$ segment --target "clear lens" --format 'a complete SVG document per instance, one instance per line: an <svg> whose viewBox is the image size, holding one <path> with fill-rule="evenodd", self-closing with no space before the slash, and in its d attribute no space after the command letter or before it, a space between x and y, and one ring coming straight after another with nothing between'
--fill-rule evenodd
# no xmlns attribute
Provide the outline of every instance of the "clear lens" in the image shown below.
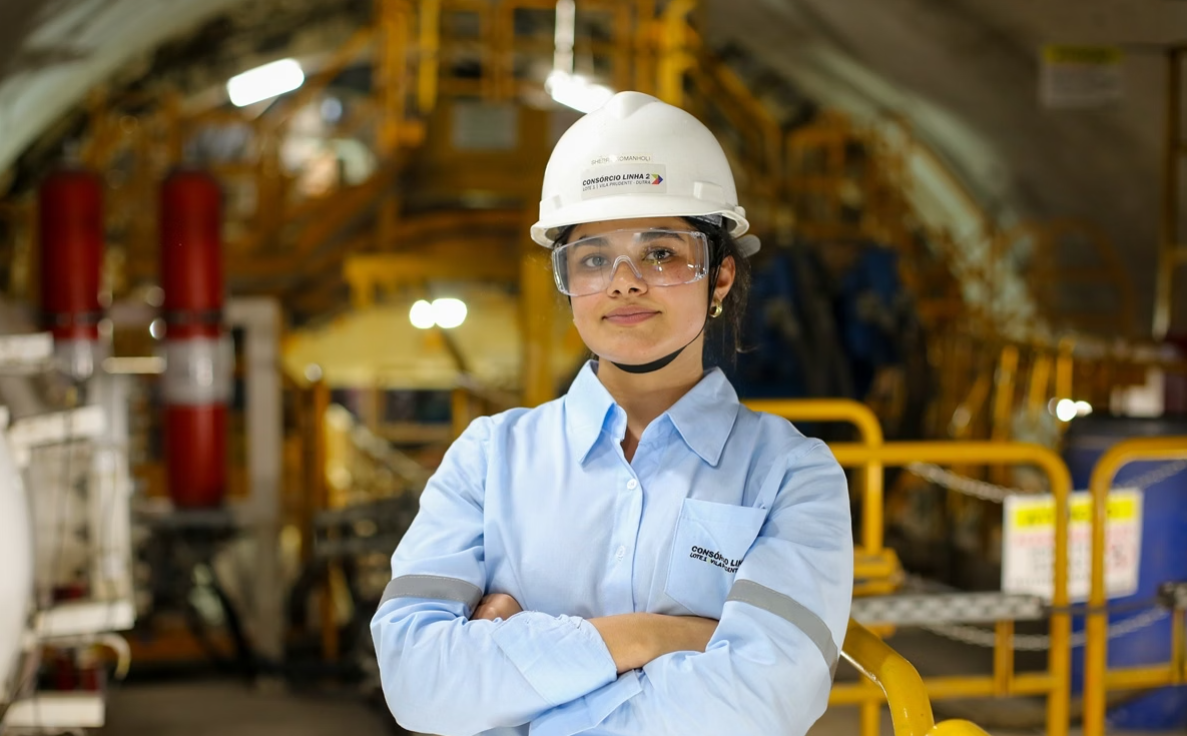
<svg viewBox="0 0 1187 736"><path fill-rule="evenodd" d="M650 229L646 230L618 230L591 236L557 247L553 251L554 273L559 290L568 296L582 296L605 291L615 278L639 279L654 287L687 284L703 278L708 271L708 245L706 236L701 232Z"/></svg>

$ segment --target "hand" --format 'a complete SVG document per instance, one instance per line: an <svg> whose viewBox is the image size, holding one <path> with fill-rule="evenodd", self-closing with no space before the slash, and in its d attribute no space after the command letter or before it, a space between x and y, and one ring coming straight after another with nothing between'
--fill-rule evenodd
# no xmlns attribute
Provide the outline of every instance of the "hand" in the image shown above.
<svg viewBox="0 0 1187 736"><path fill-rule="evenodd" d="M511 595L497 593L487 595L483 597L471 616L470 620L484 620L507 619L523 610L516 600Z"/></svg>
<svg viewBox="0 0 1187 736"><path fill-rule="evenodd" d="M660 656L679 651L704 652L718 624L716 620L687 616L673 616L645 613L633 613L592 619L591 623L603 638L620 674L643 666Z"/></svg>

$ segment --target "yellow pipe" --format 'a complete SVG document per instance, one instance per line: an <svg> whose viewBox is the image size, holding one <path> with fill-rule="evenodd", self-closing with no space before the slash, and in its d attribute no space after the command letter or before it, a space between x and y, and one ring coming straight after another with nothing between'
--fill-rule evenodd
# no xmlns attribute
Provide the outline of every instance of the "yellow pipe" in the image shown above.
<svg viewBox="0 0 1187 736"><path fill-rule="evenodd" d="M1185 630L1187 626L1187 611L1172 611L1172 650L1171 665L1174 677L1174 684L1182 684L1187 678L1187 636Z"/></svg>
<svg viewBox="0 0 1187 736"><path fill-rule="evenodd" d="M880 736L881 716L881 702L880 701L867 701L861 704L859 712L860 726L860 732L861 736Z"/></svg>
<svg viewBox="0 0 1187 736"><path fill-rule="evenodd" d="M451 393L451 415L452 435L456 440L468 426L473 418L472 404L470 392L462 387L455 387Z"/></svg>
<svg viewBox="0 0 1187 736"><path fill-rule="evenodd" d="M1052 363L1051 356L1046 352L1039 352L1035 357L1031 372L1031 378L1028 399L1028 412L1032 421L1037 420L1046 407L1047 389L1050 382Z"/></svg>
<svg viewBox="0 0 1187 736"><path fill-rule="evenodd" d="M954 676L946 677L926 678L922 680L927 696L932 700L944 700L974 698L996 698L996 685L993 676ZM833 706L856 705L872 701L881 702L885 699L881 691L862 683L835 685L830 695L829 703ZM1048 673L1024 673L1015 676L1008 695L1015 696L1049 695L1056 686L1055 679Z"/></svg>
<svg viewBox="0 0 1187 736"><path fill-rule="evenodd" d="M1068 605L1067 579L1068 569L1068 509L1067 502L1071 487L1070 473L1061 458L1052 450L1035 444L967 441L963 442L903 442L884 444L879 447L868 447L852 443L839 443L831 446L834 456L843 466L852 467L863 463L878 462L890 466L901 466L914 462L952 463L1017 464L1026 463L1036 465L1047 474L1055 504L1055 545L1053 607L1060 612L1052 614L1050 628L1051 643L1048 655L1048 673L1052 679L1048 697L1047 732L1050 736L1066 736L1070 714L1070 615L1065 612Z"/></svg>
<svg viewBox="0 0 1187 736"><path fill-rule="evenodd" d="M1172 665L1167 664L1162 665L1107 670L1104 680L1107 690L1143 689L1162 687L1175 684L1175 678ZM1085 731L1087 734L1087 721L1085 721Z"/></svg>
<svg viewBox="0 0 1187 736"><path fill-rule="evenodd" d="M994 695L1000 697L1007 695L1011 692L1014 669L1014 651L1013 647L1014 627L1014 622L1009 620L995 622L995 638L993 671L994 689Z"/></svg>
<svg viewBox="0 0 1187 736"><path fill-rule="evenodd" d="M439 35L440 17L440 0L420 0L419 37L420 55L418 67L418 81L417 96L419 112L426 115L434 109L437 97L437 89L440 39Z"/></svg>
<svg viewBox="0 0 1187 736"><path fill-rule="evenodd" d="M999 441L1008 440L1010 436L1012 414L1014 403L1015 373L1017 369L1019 356L1018 347L1008 344L1001 352L996 379L996 390L994 400L994 409L992 433L992 438Z"/></svg>
<svg viewBox="0 0 1187 736"><path fill-rule="evenodd" d="M857 684L846 684L834 685L830 692L829 701L829 707L859 705L869 702L876 702L881 703L885 701L885 694L878 688L864 681Z"/></svg>
<svg viewBox="0 0 1187 736"><path fill-rule="evenodd" d="M812 422L817 421L848 422L856 426L862 442L868 447L882 446L884 437L878 418L868 406L856 401L844 399L811 399L807 400L756 400L744 402L752 410L776 415L792 421ZM881 552L883 545L883 466L880 462L872 461L864 465L862 545L868 554L875 555Z"/></svg>
<svg viewBox="0 0 1187 736"><path fill-rule="evenodd" d="M695 0L670 0L662 12L662 19L660 43L662 52L659 64L658 97L669 104L683 108L683 75L692 64L692 60L685 47L685 31L687 27L687 17L695 8Z"/></svg>
<svg viewBox="0 0 1187 736"><path fill-rule="evenodd" d="M951 719L937 724L929 733L928 736L989 736L989 734L978 726L968 721L959 719Z"/></svg>
<svg viewBox="0 0 1187 736"><path fill-rule="evenodd" d="M862 625L851 619L843 647L843 656L871 682L879 687L887 700L896 736L923 736L935 725L932 710L919 674L909 662Z"/></svg>
<svg viewBox="0 0 1187 736"><path fill-rule="evenodd" d="M1140 438L1121 441L1104 453L1092 471L1090 489L1092 495L1091 574L1089 605L1086 628L1083 726L1085 736L1103 736L1104 731L1107 655L1107 614L1102 610L1107 602L1104 580L1104 561L1105 531L1108 493L1119 468L1131 462L1145 460L1187 460L1187 437L1174 437Z"/></svg>

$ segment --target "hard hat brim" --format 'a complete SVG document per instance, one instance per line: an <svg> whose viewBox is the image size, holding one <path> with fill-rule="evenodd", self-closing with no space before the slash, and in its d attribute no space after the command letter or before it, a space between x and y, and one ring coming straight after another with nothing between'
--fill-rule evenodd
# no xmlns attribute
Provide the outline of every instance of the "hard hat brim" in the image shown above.
<svg viewBox="0 0 1187 736"><path fill-rule="evenodd" d="M611 219L626 219L660 217L691 217L713 215L720 215L731 221L730 233L736 239L745 234L750 227L743 208L714 203L691 197L673 197L669 195L630 194L616 197L602 197L563 207L564 221L557 221L544 217L531 227L531 234L533 241L544 247L551 248L560 232L566 227ZM607 211L615 213L613 218L607 218Z"/></svg>

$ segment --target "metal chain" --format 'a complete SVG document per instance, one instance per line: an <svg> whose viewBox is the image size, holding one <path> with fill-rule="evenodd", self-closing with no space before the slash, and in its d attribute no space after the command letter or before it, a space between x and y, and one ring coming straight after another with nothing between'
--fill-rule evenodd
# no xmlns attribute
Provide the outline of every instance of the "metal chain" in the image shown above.
<svg viewBox="0 0 1187 736"><path fill-rule="evenodd" d="M914 462L906 465L906 469L919 477L947 488L967 495L1000 504L1009 496L1024 493L1018 489L1014 489L963 476L936 465L929 463Z"/></svg>
<svg viewBox="0 0 1187 736"><path fill-rule="evenodd" d="M1140 489L1144 491L1149 487L1161 482L1187 469L1187 460L1167 462L1138 477L1115 485L1120 487Z"/></svg>
<svg viewBox="0 0 1187 736"><path fill-rule="evenodd" d="M980 647L991 648L995 646L996 636L995 631L962 624L928 624L920 627L933 633L952 640ZM1169 612L1163 608L1155 608L1109 626L1107 630L1107 638L1111 640L1122 637L1155 624L1168 616ZM1013 640L1013 649L1020 651L1044 651L1050 648L1050 637L1046 635L1014 635ZM1087 636L1085 631L1071 633L1070 641L1072 648L1079 648L1084 646Z"/></svg>
<svg viewBox="0 0 1187 736"><path fill-rule="evenodd" d="M960 475L934 464L915 462L905 466L908 471L928 481L959 493L1000 504L1009 496L1029 493L1022 490L1002 486ZM993 648L997 637L994 631L963 624L930 624L921 627L931 632L952 640L980 647ZM1107 639L1116 639L1148 627L1170 615L1167 609L1154 608L1109 626L1107 632ZM1140 476L1119 485L1143 490L1187 470L1187 460L1165 463ZM1013 639L1014 649L1021 651L1044 651L1050 648L1050 637L1046 635L1016 635ZM1076 648L1084 647L1087 632L1081 631L1071 634L1071 647Z"/></svg>
<svg viewBox="0 0 1187 736"><path fill-rule="evenodd" d="M1012 495L1033 495L1026 491L998 485L960 475L937 465L927 463L915 462L907 465L906 470L928 481L963 494L1000 504L1004 502L1005 498ZM1161 482L1187 469L1187 461L1176 461L1162 464L1147 473L1118 485L1127 488L1136 488L1144 491L1149 487Z"/></svg>

